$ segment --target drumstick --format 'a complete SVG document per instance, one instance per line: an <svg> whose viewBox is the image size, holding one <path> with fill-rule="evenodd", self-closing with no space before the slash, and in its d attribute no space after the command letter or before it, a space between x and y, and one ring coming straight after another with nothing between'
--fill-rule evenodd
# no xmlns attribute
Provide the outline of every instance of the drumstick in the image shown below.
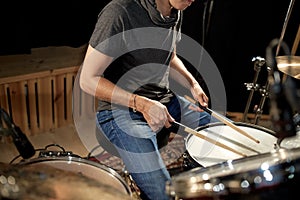
<svg viewBox="0 0 300 200"><path fill-rule="evenodd" d="M233 152L240 155L244 157L246 157L246 155L237 151L234 149L230 147L215 140L205 136L198 132L180 123L175 121L174 123L184 128L184 132L185 131L196 136L213 144L215 144L220 147Z"/></svg>
<svg viewBox="0 0 300 200"><path fill-rule="evenodd" d="M232 128L245 136L254 141L257 143L260 143L260 141L254 138L244 131L235 125L223 116L212 110L203 106L199 103L196 103L196 101L190 97L186 95L185 94L185 98L192 103L197 104L199 107L219 120Z"/></svg>

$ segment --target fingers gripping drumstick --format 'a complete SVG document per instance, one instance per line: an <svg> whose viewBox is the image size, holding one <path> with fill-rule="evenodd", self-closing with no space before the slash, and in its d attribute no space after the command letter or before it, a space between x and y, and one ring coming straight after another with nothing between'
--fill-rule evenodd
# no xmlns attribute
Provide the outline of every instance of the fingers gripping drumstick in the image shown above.
<svg viewBox="0 0 300 200"><path fill-rule="evenodd" d="M240 133L252 140L256 142L256 143L260 143L260 141L254 138L247 133L246 132L235 125L223 116L219 114L208 108L204 107L199 103L198 103L193 99L190 97L186 95L185 94L185 98L192 103L195 104L205 111L210 114L217 119L229 126Z"/></svg>

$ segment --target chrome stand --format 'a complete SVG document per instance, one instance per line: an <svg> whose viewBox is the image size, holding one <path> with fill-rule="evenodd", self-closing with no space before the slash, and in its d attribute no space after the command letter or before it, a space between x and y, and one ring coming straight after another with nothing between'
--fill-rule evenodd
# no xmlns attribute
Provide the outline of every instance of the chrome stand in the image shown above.
<svg viewBox="0 0 300 200"><path fill-rule="evenodd" d="M247 121L247 117L251 103L253 98L254 92L259 91L262 97L258 106L256 105L255 105L254 109L256 116L255 114L255 119L254 124L257 124L263 112L263 108L265 101L269 94L268 89L269 89L269 85L268 80L265 85L266 86L260 87L260 85L256 83L259 76L260 70L261 72L261 67L265 65L266 63L265 59L260 57L256 57L251 60L254 62L254 67L255 73L254 78L252 83L245 83L247 90L250 90L250 92L245 109L243 116L243 120L241 121L245 122ZM269 74L270 72L271 69L268 66L267 68Z"/></svg>

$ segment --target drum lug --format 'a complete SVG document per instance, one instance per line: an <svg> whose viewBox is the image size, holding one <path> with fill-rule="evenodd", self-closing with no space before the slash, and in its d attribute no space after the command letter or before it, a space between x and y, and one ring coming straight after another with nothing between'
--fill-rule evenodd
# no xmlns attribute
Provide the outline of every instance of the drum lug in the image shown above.
<svg viewBox="0 0 300 200"><path fill-rule="evenodd" d="M278 143L274 143L274 149L276 150L280 149L280 147Z"/></svg>
<svg viewBox="0 0 300 200"><path fill-rule="evenodd" d="M184 171L187 171L197 167L203 167L200 164L193 160L187 152L185 152L184 154L183 152L182 158L183 156L183 160L182 167Z"/></svg>

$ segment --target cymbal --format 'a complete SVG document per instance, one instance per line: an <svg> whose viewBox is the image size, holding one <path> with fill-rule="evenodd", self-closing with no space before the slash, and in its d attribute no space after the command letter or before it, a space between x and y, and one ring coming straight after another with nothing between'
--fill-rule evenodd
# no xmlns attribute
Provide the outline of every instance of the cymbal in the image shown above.
<svg viewBox="0 0 300 200"><path fill-rule="evenodd" d="M276 59L278 69L282 72L286 74L295 78L300 79L300 56L277 56Z"/></svg>

